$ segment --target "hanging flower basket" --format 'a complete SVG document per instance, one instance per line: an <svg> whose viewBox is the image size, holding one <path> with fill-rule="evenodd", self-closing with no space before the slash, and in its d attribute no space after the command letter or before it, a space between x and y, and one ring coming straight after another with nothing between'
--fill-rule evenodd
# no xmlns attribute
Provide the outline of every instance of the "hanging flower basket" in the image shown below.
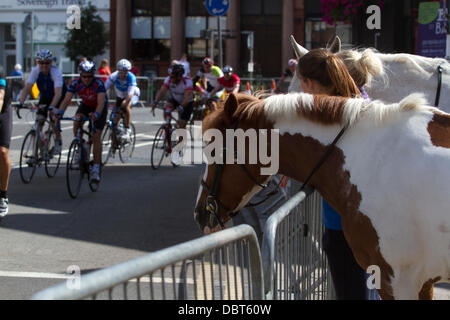
<svg viewBox="0 0 450 320"><path fill-rule="evenodd" d="M321 0L322 10L323 15L321 20L326 22L330 25L335 26L338 22L342 22L345 24L350 24L361 8L365 9L368 5L375 4L382 8L385 2L386 1L380 0Z"/></svg>

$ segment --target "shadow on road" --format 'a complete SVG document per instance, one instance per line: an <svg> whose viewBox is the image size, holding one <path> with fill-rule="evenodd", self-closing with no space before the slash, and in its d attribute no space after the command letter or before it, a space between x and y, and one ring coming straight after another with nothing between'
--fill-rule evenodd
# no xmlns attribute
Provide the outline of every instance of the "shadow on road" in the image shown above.
<svg viewBox="0 0 450 320"><path fill-rule="evenodd" d="M193 210L196 200L200 176L203 171L203 166L189 166L177 168L169 167L161 167L157 172L148 166L124 165L105 166L100 190L92 194L85 179L79 198L72 201L67 193L65 177L65 166L61 167L56 177L50 180L46 177L43 169L39 169L30 185L25 185L21 182L18 170L13 170L9 186L10 212L0 224L0 228L69 239L139 250L147 252L160 249L202 236L193 218Z"/></svg>

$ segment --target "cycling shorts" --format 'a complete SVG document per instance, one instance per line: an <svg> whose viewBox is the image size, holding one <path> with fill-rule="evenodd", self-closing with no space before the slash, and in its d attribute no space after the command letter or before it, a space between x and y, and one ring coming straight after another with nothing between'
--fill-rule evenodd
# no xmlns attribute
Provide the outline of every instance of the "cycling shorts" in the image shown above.
<svg viewBox="0 0 450 320"><path fill-rule="evenodd" d="M179 113L180 116L180 120L188 121L193 111L193 107L194 101L190 101L186 107L183 107L183 111ZM180 105L181 104L176 101L177 100L171 99L167 102L169 103L173 106L165 109L168 111L171 112L178 108Z"/></svg>
<svg viewBox="0 0 450 320"><path fill-rule="evenodd" d="M102 111L100 119L97 119L94 123L94 127L98 130L102 131L104 128L106 123L108 111L108 108L105 106ZM95 113L95 108L92 108L87 106L83 104L81 104L78 108L76 112L76 115L81 114L85 117L89 117L91 113Z"/></svg>
<svg viewBox="0 0 450 320"><path fill-rule="evenodd" d="M5 109L4 112L0 113L0 147L4 147L9 149L11 140L12 132L12 119L13 121L12 112L12 108L8 106L4 106Z"/></svg>
<svg viewBox="0 0 450 320"><path fill-rule="evenodd" d="M39 100L38 105L45 105L45 107L38 110L37 115L39 115L43 117L45 119L47 119L48 115L49 107L53 99L54 98L49 98L41 97ZM62 95L60 99L54 107L58 109L65 97L65 93L64 95Z"/></svg>

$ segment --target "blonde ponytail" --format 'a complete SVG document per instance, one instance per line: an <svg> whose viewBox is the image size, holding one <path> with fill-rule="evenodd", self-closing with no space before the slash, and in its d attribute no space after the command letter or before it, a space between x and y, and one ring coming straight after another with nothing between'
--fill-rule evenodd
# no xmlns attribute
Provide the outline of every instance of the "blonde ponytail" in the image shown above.
<svg viewBox="0 0 450 320"><path fill-rule="evenodd" d="M375 53L373 49L366 49L361 52L354 50L349 50L341 51L335 55L343 60L350 74L355 81L358 87L361 87L365 85L369 86L372 78L380 75L384 73L384 70L382 62Z"/></svg>

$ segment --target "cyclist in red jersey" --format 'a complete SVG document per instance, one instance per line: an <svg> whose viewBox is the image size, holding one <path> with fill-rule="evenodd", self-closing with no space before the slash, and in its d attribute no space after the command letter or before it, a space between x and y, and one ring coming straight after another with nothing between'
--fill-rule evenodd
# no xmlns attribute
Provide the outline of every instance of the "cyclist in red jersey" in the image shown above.
<svg viewBox="0 0 450 320"><path fill-rule="evenodd" d="M240 90L240 84L241 82L239 77L235 74L233 74L233 68L230 66L225 66L223 69L224 76L218 79L218 85L213 90L210 94L210 96L214 96L217 92L223 89L225 89L225 90L227 94L234 93L238 93Z"/></svg>
<svg viewBox="0 0 450 320"><path fill-rule="evenodd" d="M55 113L59 116L63 115L73 96L76 94L81 98L82 102L77 111L75 117L80 118L89 117L93 120L96 131L93 135L93 142L94 164L90 177L92 182L100 183L100 172L102 149L101 137L103 129L106 123L107 113L107 103L106 90L102 80L94 77L96 69L95 64L90 61L82 61L79 65L78 70L80 74L80 78L75 79L71 84L63 101L60 107ZM76 137L80 123L75 120L73 131Z"/></svg>

